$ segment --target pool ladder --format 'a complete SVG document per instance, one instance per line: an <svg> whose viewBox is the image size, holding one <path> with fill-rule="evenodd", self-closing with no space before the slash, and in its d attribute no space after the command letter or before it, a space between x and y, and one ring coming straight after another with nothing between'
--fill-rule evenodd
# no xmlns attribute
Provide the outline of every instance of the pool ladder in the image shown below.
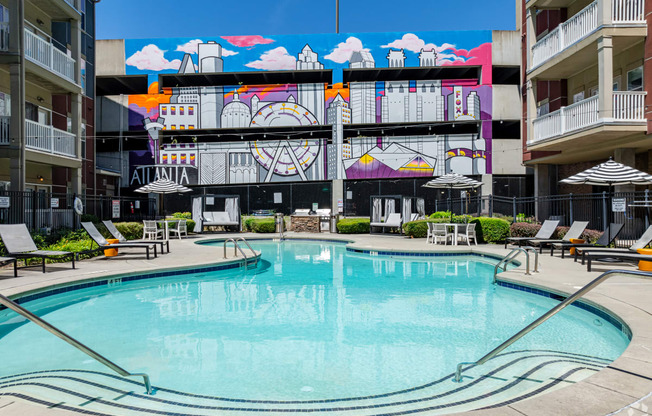
<svg viewBox="0 0 652 416"><path fill-rule="evenodd" d="M234 246L234 256L237 256L239 250L245 260L244 265L246 271L249 262L249 258L241 247L238 243L238 241L242 241L253 254L254 263L254 267L257 267L258 261L258 254L253 249L244 237L239 237L235 239L230 238L224 241L224 259L227 259L227 242L233 242Z"/></svg>
<svg viewBox="0 0 652 416"><path fill-rule="evenodd" d="M474 366L482 365L521 338L562 310L602 283L614 274L634 275L643 277L652 278L652 273L639 271L625 270L611 270L601 274L601 275L586 285L541 316L536 320L475 362L463 362L458 364L454 376L453 381L458 383L462 381L462 372Z"/></svg>
<svg viewBox="0 0 652 416"><path fill-rule="evenodd" d="M0 304L12 310L51 333L112 370L124 377L142 377L147 394L153 394L153 390L151 384L150 379L147 373L133 373L129 372L92 349L44 320L19 305L7 297L0 295Z"/></svg>
<svg viewBox="0 0 652 416"><path fill-rule="evenodd" d="M498 271L501 266L502 266L504 272L506 269L508 264L512 262L518 255L520 253L524 253L526 257L526 270L525 275L531 275L530 270L530 262L529 251L532 251L534 254L534 268L533 272L538 273L538 252L532 247L527 246L523 247L519 247L512 250L503 258L497 263L494 269L493 280L493 284L495 284Z"/></svg>

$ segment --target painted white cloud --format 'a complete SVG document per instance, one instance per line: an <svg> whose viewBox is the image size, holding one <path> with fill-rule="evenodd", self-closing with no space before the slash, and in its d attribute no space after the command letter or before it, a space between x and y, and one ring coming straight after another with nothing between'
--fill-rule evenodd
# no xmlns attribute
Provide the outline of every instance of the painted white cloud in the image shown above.
<svg viewBox="0 0 652 416"><path fill-rule="evenodd" d="M347 38L345 42L340 42L334 50L329 54L323 57L340 64L345 62L349 60L353 52L364 51L369 51L369 48L363 48L362 41L354 36Z"/></svg>
<svg viewBox="0 0 652 416"><path fill-rule="evenodd" d="M205 43L200 39L194 39L184 44L178 45L175 51L177 51L192 54L196 54L198 49L198 44Z"/></svg>
<svg viewBox="0 0 652 416"><path fill-rule="evenodd" d="M152 43L144 47L135 53L126 60L126 65L134 66L140 70L151 70L158 71L168 69L178 70L181 64L181 60L177 59L170 61L165 58L164 53L165 52Z"/></svg>
<svg viewBox="0 0 652 416"><path fill-rule="evenodd" d="M397 39L385 45L380 46L383 48L387 48L404 49L416 53L420 52L422 49L426 51L434 50L439 53L445 50L454 48L454 45L447 43L438 46L438 45L431 43L427 43L416 35L412 33L405 33L401 39Z"/></svg>
<svg viewBox="0 0 652 416"><path fill-rule="evenodd" d="M277 47L279 48L272 49L265 52L261 55L259 60L253 61L244 65L251 68L265 70L287 70L296 69L296 58L288 53L285 47Z"/></svg>
<svg viewBox="0 0 652 416"><path fill-rule="evenodd" d="M222 49L222 57L226 57L236 55L240 52L230 50L223 48Z"/></svg>

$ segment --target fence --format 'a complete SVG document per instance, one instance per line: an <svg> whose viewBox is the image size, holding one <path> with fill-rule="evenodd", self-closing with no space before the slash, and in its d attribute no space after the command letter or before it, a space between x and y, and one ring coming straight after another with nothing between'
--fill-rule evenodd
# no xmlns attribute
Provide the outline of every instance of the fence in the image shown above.
<svg viewBox="0 0 652 416"><path fill-rule="evenodd" d="M64 228L75 229L79 227L80 218L73 209L75 195L71 194L25 191L0 191L0 223L7 224L25 223L31 231L41 230L46 233ZM95 215L99 220L111 219L115 221L140 221L153 218L156 214L156 201L144 196L140 198L108 196L80 196L84 206L84 214Z"/></svg>
<svg viewBox="0 0 652 416"><path fill-rule="evenodd" d="M435 206L435 211L451 211L455 214L483 215L493 217L503 217L512 222L540 222L546 219L558 219L561 226L568 226L575 220L589 221L588 228L601 231L605 230L608 223L612 222L624 224L618 240L620 246L628 246L641 236L650 225L650 210L652 206L652 195L646 190L641 192L634 192L614 193L612 197L608 192L585 194L573 194L538 197L530 197L514 198L495 196L474 196L438 201ZM612 199L616 202L624 202L624 212L612 212Z"/></svg>

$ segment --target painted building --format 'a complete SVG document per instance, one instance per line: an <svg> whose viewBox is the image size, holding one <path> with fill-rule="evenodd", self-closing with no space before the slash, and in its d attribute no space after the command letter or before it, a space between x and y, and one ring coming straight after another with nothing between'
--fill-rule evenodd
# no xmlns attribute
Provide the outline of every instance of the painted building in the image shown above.
<svg viewBox="0 0 652 416"><path fill-rule="evenodd" d="M496 50L502 68L518 68L518 58L508 57L501 44L494 45L494 32L505 38L509 32L473 31L282 36L218 36L208 39L137 39L120 41L98 46L124 63L124 69L112 62L112 70L119 75L148 75L150 86L148 95L128 95L128 128L120 136L133 136L141 146L128 171L123 173L123 187L132 188L143 184L145 169L157 176L171 176L189 185L218 185L314 181L338 181L393 178L427 178L451 172L482 177L488 182L496 166L501 174L524 175L524 168L501 162L521 153L519 137L494 137L492 74L502 71L493 67L493 55ZM510 153L492 154L492 143L506 139L516 145ZM117 130L113 123L101 124L102 134L115 137ZM518 113L499 120L511 125L518 124ZM509 94L519 101L517 85ZM185 174L172 173L180 168Z"/></svg>

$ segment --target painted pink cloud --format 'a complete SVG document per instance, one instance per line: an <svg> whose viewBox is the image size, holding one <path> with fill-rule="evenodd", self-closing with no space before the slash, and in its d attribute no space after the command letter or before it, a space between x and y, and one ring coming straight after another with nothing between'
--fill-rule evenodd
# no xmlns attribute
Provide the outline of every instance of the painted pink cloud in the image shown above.
<svg viewBox="0 0 652 416"><path fill-rule="evenodd" d="M142 50L136 52L126 60L126 65L134 66L141 70L151 70L158 71L166 69L171 69L178 70L182 60L176 59L169 61L164 56L164 51L153 44L149 44L142 48Z"/></svg>
<svg viewBox="0 0 652 416"><path fill-rule="evenodd" d="M412 33L405 33L401 39L397 39L385 45L381 45L382 48L404 49L416 53L420 52L422 50L429 51L434 50L438 53L448 49L454 48L454 45L447 43L438 46L438 45L431 43L427 43L416 35Z"/></svg>
<svg viewBox="0 0 652 416"><path fill-rule="evenodd" d="M260 44L269 44L275 41L272 39L265 38L259 35L250 35L248 36L223 36L221 37L231 44L238 47L251 47Z"/></svg>
<svg viewBox="0 0 652 416"><path fill-rule="evenodd" d="M334 50L329 54L323 57L325 58L341 64L349 60L353 52L364 51L369 51L369 48L363 48L362 41L354 36L347 38L345 42L340 42Z"/></svg>
<svg viewBox="0 0 652 416"><path fill-rule="evenodd" d="M274 49L266 51L261 55L259 60L253 61L245 64L246 67L264 70L291 70L296 68L296 58L288 53L288 51L283 47L279 47Z"/></svg>
<svg viewBox="0 0 652 416"><path fill-rule="evenodd" d="M457 58L453 59L446 58L440 61L440 57L438 55L438 64L446 66L465 65L478 65L482 66L482 84L491 84L492 62L492 54L491 43L485 43L470 50L452 48L449 52Z"/></svg>

